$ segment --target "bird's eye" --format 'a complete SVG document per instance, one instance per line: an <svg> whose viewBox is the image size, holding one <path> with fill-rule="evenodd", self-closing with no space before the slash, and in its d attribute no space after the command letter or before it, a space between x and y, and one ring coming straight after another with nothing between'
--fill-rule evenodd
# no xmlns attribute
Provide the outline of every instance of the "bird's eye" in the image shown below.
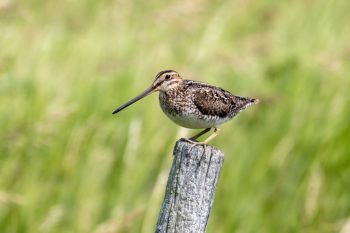
<svg viewBox="0 0 350 233"><path fill-rule="evenodd" d="M170 79L170 75L166 75L165 78L166 79Z"/></svg>

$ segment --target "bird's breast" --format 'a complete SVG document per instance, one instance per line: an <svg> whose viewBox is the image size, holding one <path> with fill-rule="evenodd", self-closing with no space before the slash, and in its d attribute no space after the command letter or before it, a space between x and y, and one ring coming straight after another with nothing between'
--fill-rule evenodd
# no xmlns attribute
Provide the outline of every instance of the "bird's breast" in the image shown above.
<svg viewBox="0 0 350 233"><path fill-rule="evenodd" d="M169 116L169 115L173 116L174 115L180 115L186 111L190 111L191 106L191 101L183 95L182 94L175 91L167 91L169 92L160 91L159 98L160 104L162 109L165 114Z"/></svg>

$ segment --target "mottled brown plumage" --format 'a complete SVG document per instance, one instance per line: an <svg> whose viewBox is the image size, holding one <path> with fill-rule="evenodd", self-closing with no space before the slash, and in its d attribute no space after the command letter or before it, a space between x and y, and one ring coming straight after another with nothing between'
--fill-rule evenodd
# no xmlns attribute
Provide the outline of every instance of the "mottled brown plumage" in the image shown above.
<svg viewBox="0 0 350 233"><path fill-rule="evenodd" d="M213 128L215 129L214 134L204 141L205 144L214 137L216 136L218 131L217 126L229 120L250 105L258 102L258 100L253 98L236 96L221 88L197 81L187 80L183 80L177 72L172 70L166 70L158 73L155 80L150 87L141 94L120 107L112 113L114 114L118 112L142 98L155 91L160 91L159 99L162 110L169 118L179 125L188 128L196 129L200 128L204 128L206 129L191 139L193 140Z"/></svg>

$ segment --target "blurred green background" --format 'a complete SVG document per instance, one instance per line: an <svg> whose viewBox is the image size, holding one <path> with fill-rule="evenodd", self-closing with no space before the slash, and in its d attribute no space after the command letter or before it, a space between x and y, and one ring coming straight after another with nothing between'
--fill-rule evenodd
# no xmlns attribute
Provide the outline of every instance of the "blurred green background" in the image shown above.
<svg viewBox="0 0 350 233"><path fill-rule="evenodd" d="M76 1L0 0L0 233L27 232L153 232L156 222L172 160L173 145L179 137L191 135L199 131L182 129L170 121L161 111L156 93L115 116L110 115L114 109L149 86L157 72L164 69L175 69L185 78L205 81L222 87L238 95L259 97L261 101L221 127L221 135L210 143L225 152L225 159L207 232L267 232L350 232L350 13L350 1L314 0L300 1L253 1L249 0L223 1L200 0L163 2L159 0L143 1L112 0L98 1Z"/></svg>

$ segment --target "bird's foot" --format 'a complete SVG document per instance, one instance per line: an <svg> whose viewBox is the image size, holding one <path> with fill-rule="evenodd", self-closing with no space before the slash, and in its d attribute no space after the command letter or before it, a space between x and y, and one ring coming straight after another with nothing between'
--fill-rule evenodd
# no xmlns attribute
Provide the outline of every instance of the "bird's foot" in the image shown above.
<svg viewBox="0 0 350 233"><path fill-rule="evenodd" d="M188 151L190 152L194 147L199 145L202 146L203 146L204 150L204 154L206 149L207 143L205 142L198 142L196 139L192 138L186 139L188 138L181 138L182 141L184 141L188 142L192 144L189 149Z"/></svg>
<svg viewBox="0 0 350 233"><path fill-rule="evenodd" d="M188 142L192 144L188 151L190 152L193 148L193 147L198 146L198 145L203 146L203 154L205 154L207 145L209 141L210 141L218 135L220 130L218 128L214 128L214 130L213 134L208 137L205 141L201 142L197 141L196 139L200 136L204 134L210 130L210 128L207 128L198 134L193 137L189 138L190 139L185 138L181 138L182 141L184 141Z"/></svg>

